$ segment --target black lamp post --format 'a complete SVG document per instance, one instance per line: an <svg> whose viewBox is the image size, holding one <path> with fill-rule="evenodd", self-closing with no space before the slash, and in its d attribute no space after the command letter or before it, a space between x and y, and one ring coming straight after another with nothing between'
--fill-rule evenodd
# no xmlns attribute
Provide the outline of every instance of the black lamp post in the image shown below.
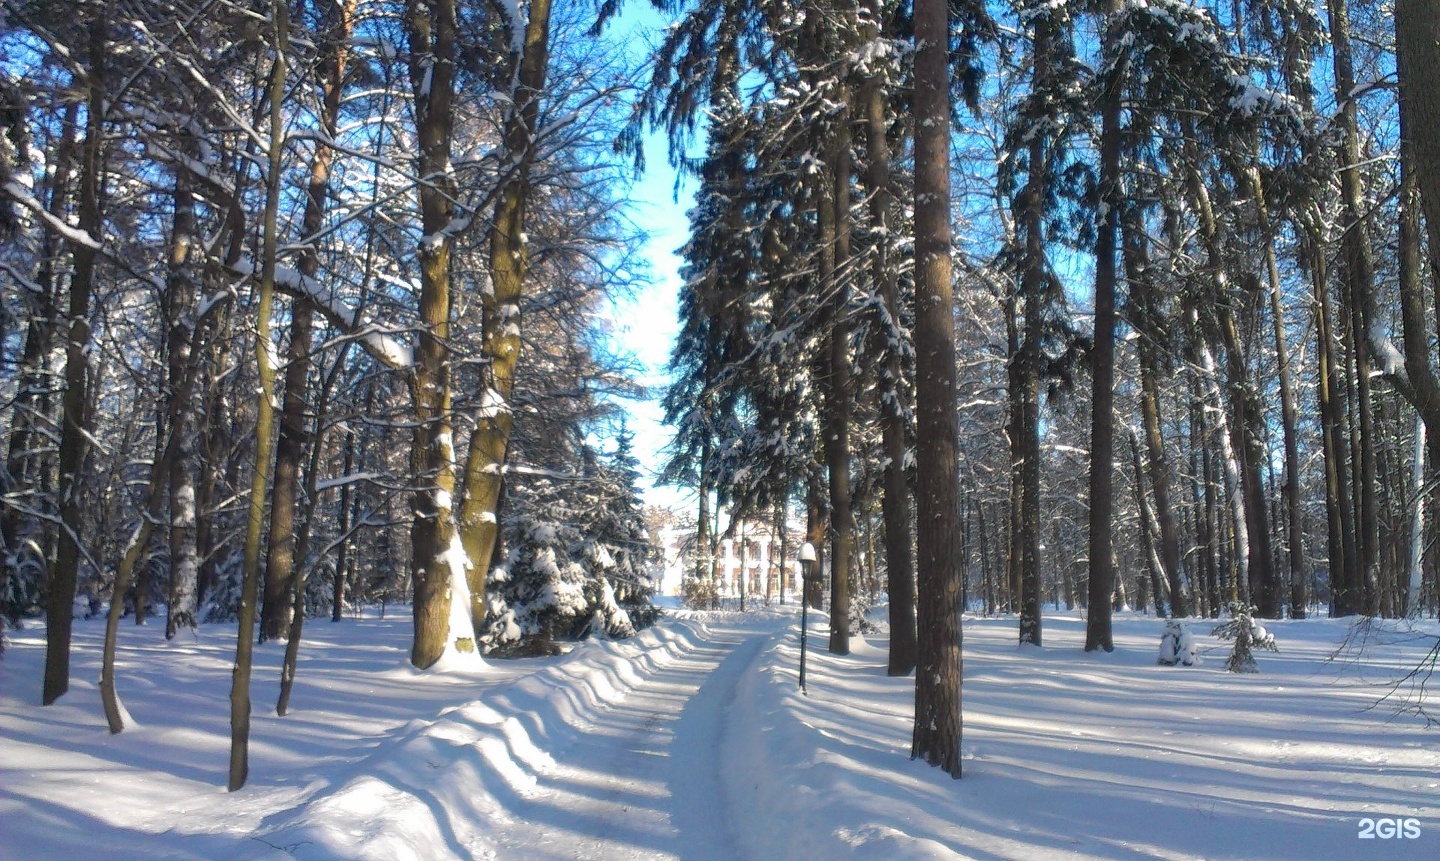
<svg viewBox="0 0 1440 861"><path fill-rule="evenodd" d="M809 582L814 575L817 561L814 545L807 541L802 546L799 551L798 558L801 568L802 578L802 625L800 635L800 657L799 686L803 693L807 693L806 688L806 658L807 646Z"/></svg>

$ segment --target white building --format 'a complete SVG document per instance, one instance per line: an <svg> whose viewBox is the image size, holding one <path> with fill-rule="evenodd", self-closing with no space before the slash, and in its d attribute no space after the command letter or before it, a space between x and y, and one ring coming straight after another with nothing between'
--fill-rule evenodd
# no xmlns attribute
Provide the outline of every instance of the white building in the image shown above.
<svg viewBox="0 0 1440 861"><path fill-rule="evenodd" d="M747 598L761 601L778 600L782 593L788 598L797 594L801 577L795 556L804 540L803 531L797 524L788 524L786 540L782 541L772 525L754 521L742 521L736 525L731 537L720 539L715 553L714 570L721 596L738 598L743 584ZM663 545L663 568L659 577L661 595L680 596L684 579L694 569L693 546L695 531L666 527L661 534Z"/></svg>

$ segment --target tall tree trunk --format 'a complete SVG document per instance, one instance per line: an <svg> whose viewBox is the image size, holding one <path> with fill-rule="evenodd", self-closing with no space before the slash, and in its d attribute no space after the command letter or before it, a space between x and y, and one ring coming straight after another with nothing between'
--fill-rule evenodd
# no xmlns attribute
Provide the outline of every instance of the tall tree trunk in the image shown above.
<svg viewBox="0 0 1440 861"><path fill-rule="evenodd" d="M1285 462L1284 495L1288 542L1290 618L1300 619L1306 616L1306 563L1300 478L1300 461L1298 435L1298 412L1288 352L1280 274L1271 221L1258 168L1251 167L1245 175L1256 205L1259 226L1264 236L1266 266L1281 405L1281 416Z"/></svg>
<svg viewBox="0 0 1440 861"><path fill-rule="evenodd" d="M1160 381L1161 365L1160 325L1161 313L1157 289L1150 274L1148 239L1140 225L1128 223L1138 218L1137 207L1127 206L1121 215L1125 238L1123 252L1128 280L1131 286L1133 314L1132 326L1142 335L1137 349L1140 375L1140 406L1146 453L1144 470L1137 466L1137 481L1142 487L1147 474L1154 499L1154 519L1158 529L1159 561L1168 587L1171 615L1179 618L1191 613L1186 589L1178 527L1171 498L1172 474L1169 459L1166 455L1162 427Z"/></svg>
<svg viewBox="0 0 1440 861"><path fill-rule="evenodd" d="M167 322L167 403L169 437L178 448L168 464L167 485L170 513L168 534L170 562L166 626L166 639L172 638L183 628L194 629L197 625L198 564L196 534L195 448L189 424L193 407L194 348L192 344L196 323L193 319L196 294L192 256L197 252L199 239L196 231L195 200L186 171L177 170L174 198L174 212L164 310Z"/></svg>
<svg viewBox="0 0 1440 861"><path fill-rule="evenodd" d="M502 483L502 473L513 423L510 403L521 346L521 302L528 269L525 223L530 187L529 168L537 154L540 100L546 81L552 0L531 0L523 37L523 49L510 111L505 123L504 147L508 162L515 167L499 192L490 238L489 265L493 291L483 297L484 356L488 359L488 385L476 415L476 426L471 435L459 527L465 554L471 566L468 572L472 622L478 626L484 622L486 585L489 563L499 530L496 510Z"/></svg>
<svg viewBox="0 0 1440 861"><path fill-rule="evenodd" d="M263 642L284 638L290 626L291 593L294 585L298 561L295 552L296 509L298 503L301 466L308 440L307 391L313 335L313 310L308 300L297 298L292 304L279 424L271 496L270 526L263 584L259 640ZM313 278L316 267L312 254L301 256L301 273ZM314 235L309 225L311 203L307 202L304 236ZM316 166L312 164L311 202L315 200L314 173ZM329 152L327 147L317 144L317 151ZM318 198L323 201L323 185ZM310 273L305 272L308 257Z"/></svg>
<svg viewBox="0 0 1440 861"><path fill-rule="evenodd" d="M1210 194L1199 171L1197 147L1187 145L1191 160L1187 181L1200 221L1200 232L1208 257L1213 291L1218 307L1218 329L1225 348L1227 385L1231 415L1226 418L1230 442L1229 461L1234 463L1237 475L1237 531L1243 526L1245 571L1242 576L1261 617L1274 618L1279 615L1279 592L1274 570L1269 520L1262 472L1264 415L1250 380L1247 360L1234 305L1242 301L1226 276L1222 241Z"/></svg>
<svg viewBox="0 0 1440 861"><path fill-rule="evenodd" d="M1354 512L1351 502L1349 471L1349 437L1345 430L1344 410L1336 357L1338 350L1333 329L1333 316L1324 251L1318 242L1318 226L1306 231L1305 255L1308 261L1315 300L1317 359L1317 398L1321 422L1326 487L1327 543L1331 585L1330 612L1333 617L1354 614L1353 584L1358 580L1358 556L1355 539ZM1309 216L1312 225L1318 224L1318 212Z"/></svg>
<svg viewBox="0 0 1440 861"><path fill-rule="evenodd" d="M1129 438L1132 468L1135 476L1134 489L1139 515L1142 550L1150 580L1150 589L1157 617L1166 617L1165 587L1161 584L1163 564L1156 548L1159 541L1159 529L1145 491L1143 478L1144 472L1141 461L1138 438L1132 433Z"/></svg>
<svg viewBox="0 0 1440 861"><path fill-rule="evenodd" d="M782 606L786 603L787 583L789 576L789 569L786 562L789 557L789 538L787 526L788 510L788 488L782 494L775 508L773 534L778 540L779 560L772 560L772 564L779 577L779 602Z"/></svg>
<svg viewBox="0 0 1440 861"><path fill-rule="evenodd" d="M1235 430L1235 425L1225 407L1225 400L1216 363L1210 345L1197 337L1204 382L1209 391L1209 406L1216 418L1215 437L1219 443L1217 455L1221 461L1224 478L1225 498L1229 505L1229 521L1232 549L1230 564L1222 567L1226 569L1225 580L1230 586L1223 597L1225 601L1238 601L1240 584L1248 581L1251 561L1250 521L1243 468L1237 446L1243 445L1243 436Z"/></svg>
<svg viewBox="0 0 1440 861"><path fill-rule="evenodd" d="M292 621L290 616L297 575L305 560L296 556L295 533L301 466L309 439L305 414L313 334L313 308L308 300L298 298L293 302L274 473L274 487L271 503L271 521L262 612L261 641L284 637ZM356 0L336 0L322 9L321 30L325 53L319 71L322 107L319 118L326 140L336 136ZM333 149L317 139L311 163L301 230L305 246L300 255L299 268L302 277L313 281L319 274L319 256L313 244L324 223Z"/></svg>
<svg viewBox="0 0 1440 861"><path fill-rule="evenodd" d="M349 567L351 562L349 533L352 527L351 511L353 488L348 482L342 486L339 503L339 520L338 529L340 537L338 545L332 587L332 598L331 619L332 623L341 621L346 593ZM342 474L349 475L355 473L357 439L353 428L347 426L342 447Z"/></svg>
<svg viewBox="0 0 1440 861"><path fill-rule="evenodd" d="M310 568L304 563L309 557L311 539L319 493L317 484L320 471L319 462L324 449L325 419L328 414L331 392L347 361L348 344L343 350L320 390L316 407L316 436L305 468L303 494L306 503L301 514L299 531L295 544L295 555L297 566L290 598L292 602L286 646L282 664L280 690L275 713L283 718L287 713L297 671L299 649L305 616L307 574Z"/></svg>
<svg viewBox="0 0 1440 861"><path fill-rule="evenodd" d="M850 483L850 419L851 407L847 279L840 277L840 269L849 257L849 134L841 131L833 143L830 175L822 180L829 186L829 193L820 196L821 288L831 292L824 393L825 415L823 433L830 502L831 570L831 595L829 653L849 655L849 617L851 569L854 547ZM848 124L842 119L838 127L846 130Z"/></svg>
<svg viewBox="0 0 1440 861"><path fill-rule="evenodd" d="M697 585L708 584L713 592L716 587L709 562L709 534L711 530L708 479L709 464L711 457L709 439L702 444L698 486L698 510L694 564L695 568L694 578Z"/></svg>
<svg viewBox="0 0 1440 861"><path fill-rule="evenodd" d="M879 390L879 416L884 463L882 504L889 604L890 643L886 673L892 676L908 675L916 665L915 569L912 545L910 492L905 470L906 449L906 410L901 387L903 381L902 344L888 343L881 346L884 359ZM892 204L886 102L878 76L866 81L864 95L870 218L873 231L880 237L872 256L872 274L887 323L878 330L890 340L900 336L900 293L889 252L889 217ZM871 18L878 23L881 13L879 2L871 2Z"/></svg>
<svg viewBox="0 0 1440 861"><path fill-rule="evenodd" d="M1433 85L1440 77L1440 9L1431 0L1395 0L1395 14L1397 61L1400 82L1400 108L1403 142L1414 153L1408 160L1414 172L1428 231L1431 272L1436 291L1440 294L1440 88ZM1436 428L1431 426L1431 437L1437 437ZM1432 468L1440 470L1440 463L1432 463Z"/></svg>
<svg viewBox="0 0 1440 861"><path fill-rule="evenodd" d="M1402 143L1402 178L1400 232L1400 283L1405 365L1412 392L1411 399L1424 422L1428 453L1427 486L1431 488L1440 465L1440 384L1437 380L1426 321L1427 292L1422 285L1420 214L1423 210L1428 233L1430 271L1433 282L1432 301L1440 300L1440 89L1433 84L1440 76L1440 8L1428 0L1396 0L1395 9L1397 64L1400 81L1400 124ZM1414 615L1419 606L1418 574L1412 561L1411 588L1406 611ZM1435 595L1440 596L1440 568L1436 568ZM1440 509L1431 499L1430 510ZM1436 301L1436 313L1440 315L1440 301Z"/></svg>
<svg viewBox="0 0 1440 861"><path fill-rule="evenodd" d="M451 413L451 375L448 343L451 312L451 251L456 187L450 164L450 151L457 26L455 0L409 0L405 23L410 43L410 75L415 104L420 174L430 179L418 187L424 238L420 251L420 327L411 384L416 423L412 444L412 467L418 486L414 494L411 533L411 568L414 632L411 663L422 670L434 664L448 648L474 652L475 644L467 593L466 555L460 547L453 510L456 482Z"/></svg>
<svg viewBox="0 0 1440 861"><path fill-rule="evenodd" d="M1191 471L1201 479L1195 487L1196 493L1195 505L1199 546L1202 587L1201 592L1205 597L1205 615L1214 618L1220 605L1219 584L1219 515L1213 461L1208 445L1209 427L1206 417L1206 402L1199 390L1200 382L1192 376L1192 388L1190 414Z"/></svg>
<svg viewBox="0 0 1440 861"><path fill-rule="evenodd" d="M347 344L322 387L316 409L316 433L304 479L303 498L306 502L300 532L290 548L289 570L280 572L290 584L287 597L291 603L276 714L286 716L297 669L299 648L305 615L307 561L318 491L319 460L324 444L324 424L331 390L346 361ZM287 369L285 410L291 425L287 430L286 417L282 416L280 439L277 443L277 473L282 454L286 457L287 433L297 451L293 468L297 469L308 438L304 405L309 363L311 307L299 299L291 310L295 315L291 328L290 365ZM345 0L327 7L331 16L324 20L325 55L321 76L324 91L321 121L327 138L335 138L352 30L355 0ZM312 241L322 226L332 150L317 140L301 228L306 239ZM308 245L301 253L300 268L303 277L313 279L318 275L319 261L314 245ZM292 385L301 403L291 412ZM274 557L274 516L272 512L272 561ZM297 342L305 346L305 354L300 357ZM298 364L305 374L294 373ZM271 504L279 505L278 493Z"/></svg>
<svg viewBox="0 0 1440 861"><path fill-rule="evenodd" d="M196 487L196 543L199 565L196 602L201 607L218 582L224 535L216 512L226 487L226 466L229 449L230 417L228 383L232 375L210 372L201 401L198 468ZM229 342L233 318L229 309L221 309L212 344L219 345ZM219 347L206 347L216 352L206 356L205 366L215 368Z"/></svg>
<svg viewBox="0 0 1440 861"><path fill-rule="evenodd" d="M27 324L6 461L7 479L3 489L6 497L25 500L33 487L42 485L48 469L46 459L31 451L40 436L36 429L52 421L49 392L54 386L49 365L59 324L56 300L57 276L55 263L64 240L43 221L40 259L36 282L40 290L29 297L33 304ZM73 101L66 105L61 124L61 138L56 147L50 178L48 213L63 222L70 195L69 184L74 173L80 102ZM0 518L0 529L5 557L0 563L8 577L22 545L22 530L29 517L20 505L6 504ZM28 506L36 508L35 501L31 500Z"/></svg>
<svg viewBox="0 0 1440 861"><path fill-rule="evenodd" d="M1094 343L1091 354L1092 396L1089 498L1089 611L1087 619L1085 650L1113 651L1111 597L1116 585L1113 555L1114 367L1117 279L1116 264L1120 214L1121 92L1118 81L1101 96L1100 174L1098 196L1101 208L1095 246L1094 302L1095 306ZM1105 19L1107 23L1120 13L1121 0L1104 0Z"/></svg>
<svg viewBox="0 0 1440 861"><path fill-rule="evenodd" d="M1039 393L1043 358L1041 347L1048 261L1044 245L1044 210L1047 188L1050 184L1048 132L1033 130L1029 137L1029 168L1018 219L1023 243L1019 288L1025 321L1019 343L1011 358L1011 408L1012 414L1011 447L1012 468L1019 473L1012 483L1012 505L1019 509L1012 517L1011 558L1019 606L1019 642L1040 646L1042 641L1040 554L1040 436ZM1051 16L1039 14L1033 18L1032 81L1040 83L1050 81L1054 36Z"/></svg>
<svg viewBox="0 0 1440 861"><path fill-rule="evenodd" d="M236 656L232 674L231 703L231 740L228 790L235 791L243 787L248 777L248 747L251 713L250 684L253 658L255 614L259 588L262 534L274 427L274 347L270 333L270 317L273 309L278 245L278 212L283 161L283 102L287 73L289 9L287 0L271 0L274 60L269 87L269 144L266 201L263 225L262 265L256 313L256 363L259 382L255 436L256 441L244 551L242 592L240 605Z"/></svg>
<svg viewBox="0 0 1440 861"><path fill-rule="evenodd" d="M962 611L963 571L959 568L960 546L956 356L951 275L950 184L949 167L950 121L948 50L948 4L942 0L917 0L914 10L915 40L915 206L917 413L917 555L919 660L917 664L911 758L920 758L958 778L962 771Z"/></svg>
<svg viewBox="0 0 1440 861"><path fill-rule="evenodd" d="M1426 459L1426 427L1422 419L1417 415L1414 426L1414 437L1411 480L1414 487L1414 503L1410 512L1411 522L1407 563L1408 579L1404 594L1403 615L1407 618L1419 618L1422 608L1423 567L1425 548L1424 544L1428 493L1425 487Z"/></svg>
<svg viewBox="0 0 1440 861"><path fill-rule="evenodd" d="M1004 307L1007 353L1007 417L1006 432L1010 458L1010 478L1007 516L1006 593L1003 604L1008 611L1019 612L1024 588L1022 582L1025 561L1024 542L1025 485L1024 480L1025 442L1023 437L1025 424L1026 371L1022 348L1020 294L1016 290L1005 297Z"/></svg>
<svg viewBox="0 0 1440 861"><path fill-rule="evenodd" d="M1280 615L1278 584L1275 576L1267 502L1262 474L1264 451L1262 435L1264 416L1248 377L1247 367L1237 325L1232 314L1227 311L1222 314L1221 324L1226 344L1227 371L1234 417L1230 424L1232 447L1239 472L1239 491L1243 499L1247 570L1246 584L1260 616L1273 619Z"/></svg>
<svg viewBox="0 0 1440 861"><path fill-rule="evenodd" d="M60 530L47 601L47 644L42 703L49 706L68 690L73 610L81 552L80 539L83 516L81 492L88 435L87 401L89 397L90 303L95 284L95 268L101 234L100 194L102 185L104 116L106 99L106 60L109 3L98 5L88 26L86 134L81 150L81 167L78 182L78 229L87 235L85 241L73 242L73 262L67 315L68 323L58 482Z"/></svg>
<svg viewBox="0 0 1440 861"><path fill-rule="evenodd" d="M149 563L150 547L147 535L147 542L142 548L142 553L129 581L134 586L130 591L134 626L143 627L151 616L151 598L153 591L152 567ZM162 402L155 411L154 428L154 449L151 460L152 466L164 458L169 432L169 407ZM101 516L97 524L97 534L103 535L110 534L110 524L114 507L106 505L102 509ZM92 402L87 408L87 415L95 415L97 410L94 400L96 387L92 386ZM120 477L118 470L114 475L114 480L118 481ZM164 481L163 474L159 480Z"/></svg>
<svg viewBox="0 0 1440 861"><path fill-rule="evenodd" d="M1348 0L1327 0L1330 22L1331 52L1337 101L1339 105L1340 153L1340 176L1343 207L1342 244L1346 263L1344 273L1354 350L1359 422L1359 475L1354 489L1358 499L1358 581L1351 581L1341 612L1373 612L1379 564L1379 533L1375 481L1374 433L1370 391L1370 334L1374 317L1374 256L1369 241L1361 163L1357 103L1352 95L1356 88L1351 47Z"/></svg>

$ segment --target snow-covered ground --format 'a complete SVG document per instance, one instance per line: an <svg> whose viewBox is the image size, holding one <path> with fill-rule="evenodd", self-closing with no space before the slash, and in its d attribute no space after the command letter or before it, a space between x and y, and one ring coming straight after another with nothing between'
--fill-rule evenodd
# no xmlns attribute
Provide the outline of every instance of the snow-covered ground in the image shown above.
<svg viewBox="0 0 1440 861"><path fill-rule="evenodd" d="M108 736L96 692L101 624L77 622L72 691L53 708L37 706L44 629L18 631L0 665L0 859L403 861L407 859L877 859L1440 859L1440 729L1371 706L1427 646L1401 636L1375 637L1363 653L1329 660L1347 635L1346 625L1328 620L1272 623L1281 652L1259 654L1260 675L1225 674L1223 650L1206 623L1192 622L1206 660L1194 669L1155 666L1161 621L1118 618L1115 654L1082 654L1083 621L1069 613L1046 619L1046 649L1016 648L1014 620L966 620L965 775L959 782L908 757L912 681L885 677L885 638L857 639L848 658L825 654L824 621L813 617L808 697L796 689L797 621L792 607L749 614L678 614L631 641L584 643L564 658L491 662L481 673L418 673L407 667L409 615L309 624L290 716L273 716L280 648L258 649L250 784L237 793L225 793L232 628L207 627L198 639L166 644L157 629L123 629L118 685L137 727ZM1360 838L1364 819L1413 819L1408 836Z"/></svg>

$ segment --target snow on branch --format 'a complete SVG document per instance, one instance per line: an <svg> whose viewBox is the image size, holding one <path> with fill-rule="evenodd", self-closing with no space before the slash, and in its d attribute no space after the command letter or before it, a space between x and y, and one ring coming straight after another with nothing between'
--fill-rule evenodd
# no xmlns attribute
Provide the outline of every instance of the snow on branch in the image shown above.
<svg viewBox="0 0 1440 861"><path fill-rule="evenodd" d="M355 338L381 364L393 370L406 370L414 366L414 350L374 324L361 319L360 309L348 307L332 289L290 267L276 265L275 270L276 287L288 294L310 300L328 321ZM229 267L236 273L250 277L257 276L253 262L247 255Z"/></svg>
<svg viewBox="0 0 1440 861"><path fill-rule="evenodd" d="M482 396L476 415L481 418L493 419L511 413L511 408L505 397L492 387L487 387Z"/></svg>
<svg viewBox="0 0 1440 861"><path fill-rule="evenodd" d="M381 473L375 472L361 472L318 481L315 487L317 493L356 483L372 481L381 477Z"/></svg>
<svg viewBox="0 0 1440 861"><path fill-rule="evenodd" d="M53 215L21 185L12 180L4 183L3 190L18 203L37 214L49 226L73 244L84 246L97 251L102 248L102 243L88 232Z"/></svg>
<svg viewBox="0 0 1440 861"><path fill-rule="evenodd" d="M1405 361L1403 356L1390 339L1380 322L1376 321L1372 323L1368 333L1368 338L1372 352L1382 365L1381 373L1386 376L1391 376L1403 379L1406 377Z"/></svg>
<svg viewBox="0 0 1440 861"><path fill-rule="evenodd" d="M435 233L425 235L420 242L420 246L424 251L433 252L451 238L467 229L473 221L469 216L454 218L443 228Z"/></svg>

